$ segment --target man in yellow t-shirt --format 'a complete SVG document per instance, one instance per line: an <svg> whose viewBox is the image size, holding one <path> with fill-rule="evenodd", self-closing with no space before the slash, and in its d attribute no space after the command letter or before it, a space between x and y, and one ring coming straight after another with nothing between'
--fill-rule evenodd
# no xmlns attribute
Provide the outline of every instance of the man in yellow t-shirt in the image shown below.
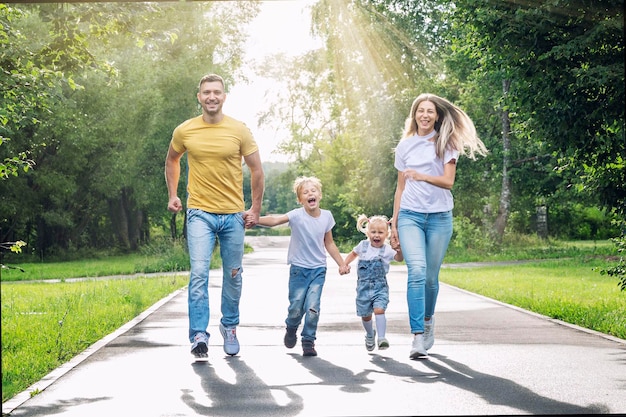
<svg viewBox="0 0 626 417"><path fill-rule="evenodd" d="M165 176L169 197L168 210L177 213L184 208L177 194L180 172L180 158L187 152L188 163L187 204L186 226L191 268L188 292L189 332L192 354L197 357L207 357L209 334L207 330L210 316L208 293L210 261L217 237L219 241L223 272L220 331L224 339L224 352L234 356L240 351L235 329L239 322L239 306L242 284L242 265L245 229L253 227L258 223L264 189L264 175L258 148L248 127L243 123L223 114L222 107L226 98L224 82L220 75L210 74L201 78L197 98L202 108L202 115L190 119L182 123L174 130L165 162ZM242 158L251 171L252 206L246 212L243 194L243 175Z"/></svg>

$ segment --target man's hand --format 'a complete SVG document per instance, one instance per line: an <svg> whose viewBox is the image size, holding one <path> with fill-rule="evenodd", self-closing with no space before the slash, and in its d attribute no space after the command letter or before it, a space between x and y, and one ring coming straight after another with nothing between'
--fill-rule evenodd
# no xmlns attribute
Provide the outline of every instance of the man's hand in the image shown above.
<svg viewBox="0 0 626 417"><path fill-rule="evenodd" d="M168 210L171 212L176 213L180 212L183 208L182 203L179 197L175 196L177 197L170 198L169 202L168 203Z"/></svg>

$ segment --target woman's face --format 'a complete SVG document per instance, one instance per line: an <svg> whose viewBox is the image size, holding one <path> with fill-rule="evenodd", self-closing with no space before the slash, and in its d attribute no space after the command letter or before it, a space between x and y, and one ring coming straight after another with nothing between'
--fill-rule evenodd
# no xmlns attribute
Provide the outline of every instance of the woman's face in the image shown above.
<svg viewBox="0 0 626 417"><path fill-rule="evenodd" d="M426 135L430 133L434 130L435 123L438 119L438 114L435 106L433 102L427 101L422 101L418 106L415 115L415 120L417 124L418 130L418 135L422 136Z"/></svg>

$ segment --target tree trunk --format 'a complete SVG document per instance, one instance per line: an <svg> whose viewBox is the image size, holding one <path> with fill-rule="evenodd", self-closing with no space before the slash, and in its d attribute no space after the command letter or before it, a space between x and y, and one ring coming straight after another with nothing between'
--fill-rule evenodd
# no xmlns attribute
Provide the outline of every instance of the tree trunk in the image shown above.
<svg viewBox="0 0 626 417"><path fill-rule="evenodd" d="M113 232L116 237L118 247L124 251L127 251L130 247L130 243L128 233L128 220L127 213L124 207L122 193L116 200L109 200L110 215Z"/></svg>
<svg viewBox="0 0 626 417"><path fill-rule="evenodd" d="M505 230L510 212L511 199L510 178L508 168L510 164L510 119L508 110L502 109L501 113L502 125L503 159L502 182L502 186L497 217L495 221L495 228L496 238L501 241L504 235ZM503 96L506 97L509 91L511 80L505 79L502 84L503 88Z"/></svg>

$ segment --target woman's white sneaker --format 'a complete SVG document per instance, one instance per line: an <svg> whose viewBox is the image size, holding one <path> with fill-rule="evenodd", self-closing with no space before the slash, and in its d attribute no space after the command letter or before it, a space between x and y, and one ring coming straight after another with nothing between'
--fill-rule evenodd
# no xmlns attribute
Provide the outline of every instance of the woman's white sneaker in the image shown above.
<svg viewBox="0 0 626 417"><path fill-rule="evenodd" d="M434 338L435 332L434 328L435 324L435 320L434 316L428 321L424 321L424 339L423 343L426 350L429 350L434 344Z"/></svg>
<svg viewBox="0 0 626 417"><path fill-rule="evenodd" d="M427 351L424 347L424 336L422 333L414 334L414 338L412 343L412 347L410 353L410 359L416 359L420 357L424 357L428 355Z"/></svg>

